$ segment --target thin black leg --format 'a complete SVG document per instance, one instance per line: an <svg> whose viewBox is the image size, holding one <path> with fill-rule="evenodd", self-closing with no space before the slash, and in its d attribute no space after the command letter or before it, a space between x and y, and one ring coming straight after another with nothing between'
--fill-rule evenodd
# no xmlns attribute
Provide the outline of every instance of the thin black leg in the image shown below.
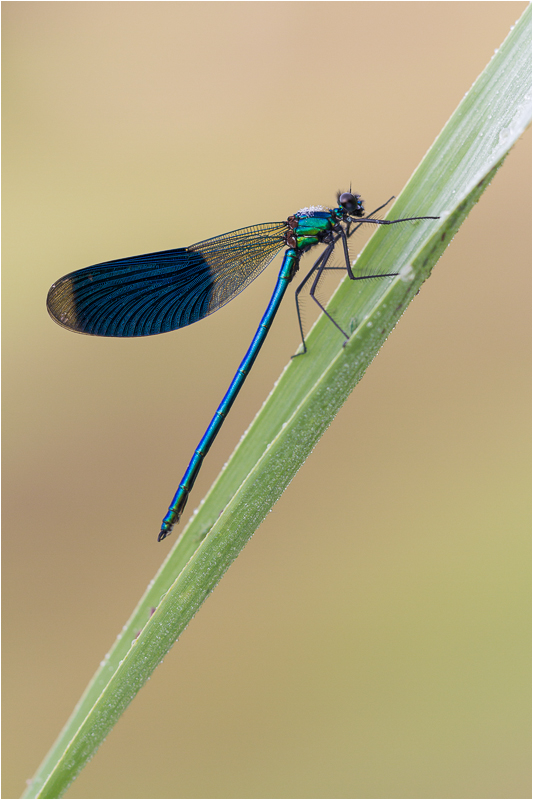
<svg viewBox="0 0 533 800"><path fill-rule="evenodd" d="M340 237L342 241L345 260L346 270L350 279L356 279L352 271L350 263L350 258L348 249L347 238L345 231L341 228L339 232Z"/></svg>
<svg viewBox="0 0 533 800"><path fill-rule="evenodd" d="M317 274L310 290L310 295L322 311L344 336L346 341L348 340L348 336L329 313L315 295L315 292L323 272L327 267L327 260L324 260L324 263L317 269ZM347 254L347 247L345 241L344 231L342 231L342 237L345 244L346 252ZM334 243L332 243L330 253L328 254L328 258L332 251L333 251ZM348 258L348 268L349 266L349 256Z"/></svg>
<svg viewBox="0 0 533 800"><path fill-rule="evenodd" d="M353 273L348 249L347 238L345 231L341 229L339 235L342 240L345 258L345 263L348 277L353 280L365 280L378 277L389 277L396 276L398 273L361 276L355 276ZM328 269L324 265L323 269Z"/></svg>
<svg viewBox="0 0 533 800"><path fill-rule="evenodd" d="M302 342L303 348L302 352L294 354L292 357L293 358L306 353L307 351L303 329L303 325L301 315L299 299L299 294L314 272L319 269L322 262L328 260L334 248L336 239L323 251L323 252L314 264L303 280L296 289L295 294L296 305L298 321Z"/></svg>
<svg viewBox="0 0 533 800"><path fill-rule="evenodd" d="M436 216L426 216L424 217L403 218L394 220L387 220L375 219L367 217L360 219L355 219L351 220L358 223L358 226L365 223L368 223L380 225L386 225L395 224L408 221L414 221L440 219L440 217Z"/></svg>
<svg viewBox="0 0 533 800"><path fill-rule="evenodd" d="M322 311L345 337L345 345L349 337L317 298L315 293L322 275L325 270L340 269L346 269L348 275L351 280L367 280L375 278L392 277L396 277L398 273L391 273L375 275L361 276L354 276L351 266L347 240L349 234L339 225L335 239L323 256L327 253L327 257L322 259L322 263L318 262L314 265L313 269L306 277L304 282L306 282L312 273L316 270L316 276L310 290L310 295ZM345 267L327 266L327 262L335 244L340 239L342 240L345 263ZM387 203L374 211L373 214L382 209ZM360 224L366 220L359 220Z"/></svg>
<svg viewBox="0 0 533 800"><path fill-rule="evenodd" d="M354 229L350 231L350 224L357 221L354 219L349 219L347 225L346 233L347 239L354 234L357 229L361 226L362 222L360 220ZM367 217L373 217L377 213L387 206L391 201L395 199L393 195L391 198L379 207L372 211Z"/></svg>
<svg viewBox="0 0 533 800"><path fill-rule="evenodd" d="M395 197L391 197L388 201L376 209L368 216L364 218L347 218L346 228L339 226L333 239L329 245L312 267L296 290L295 294L299 326L302 339L303 351L294 355L300 355L306 353L307 349L304 338L299 301L299 294L310 278L316 272L309 294L321 310L343 335L346 343L349 337L317 298L315 293L324 270L346 269L350 280L365 280L388 277L396 277L399 273L390 273L374 275L358 276L354 275L351 267L347 240L362 224L367 223L379 225L387 225L410 221L417 221L431 219L439 219L439 216L429 216L387 220L376 219L372 217L390 203ZM327 262L340 238L342 241L345 263L344 267L327 266ZM355 227L351 230L349 226L353 223Z"/></svg>

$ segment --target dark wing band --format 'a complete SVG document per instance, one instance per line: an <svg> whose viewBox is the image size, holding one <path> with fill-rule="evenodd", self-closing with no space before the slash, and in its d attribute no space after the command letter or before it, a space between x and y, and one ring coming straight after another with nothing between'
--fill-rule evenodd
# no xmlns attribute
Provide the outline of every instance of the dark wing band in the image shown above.
<svg viewBox="0 0 533 800"><path fill-rule="evenodd" d="M233 298L258 276L284 245L287 223L264 224L242 229L198 243L187 248L180 248L106 262L73 272L57 281L48 292L47 307L52 318L62 326L74 331L92 335L116 337L146 336L175 330L190 324L212 313Z"/></svg>

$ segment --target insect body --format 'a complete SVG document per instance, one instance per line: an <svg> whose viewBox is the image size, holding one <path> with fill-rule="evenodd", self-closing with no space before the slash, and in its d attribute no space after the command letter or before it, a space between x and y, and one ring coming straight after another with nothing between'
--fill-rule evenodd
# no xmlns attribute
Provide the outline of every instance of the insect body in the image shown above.
<svg viewBox="0 0 533 800"><path fill-rule="evenodd" d="M324 270L333 269L331 257L337 244L341 245L349 279L360 280L391 275L372 275L357 277L353 274L348 253L348 240L361 224L390 225L407 220L381 220L373 217L384 205L365 218L361 196L348 192L338 195L338 206L334 208L313 207L300 210L283 222L266 223L238 230L186 247L106 262L70 273L55 283L48 292L47 307L53 319L65 328L84 334L113 337L134 337L152 335L178 329L206 317L231 300L259 275L281 249L286 248L274 291L251 344L211 422L195 451L161 526L158 541L164 539L179 520L203 461L259 352L288 286L298 271L301 255L322 242L325 247L296 290L297 311L304 352L306 352L299 303L299 294L313 276L310 294L344 337L349 338L314 295ZM415 217L410 220L438 219L438 217Z"/></svg>

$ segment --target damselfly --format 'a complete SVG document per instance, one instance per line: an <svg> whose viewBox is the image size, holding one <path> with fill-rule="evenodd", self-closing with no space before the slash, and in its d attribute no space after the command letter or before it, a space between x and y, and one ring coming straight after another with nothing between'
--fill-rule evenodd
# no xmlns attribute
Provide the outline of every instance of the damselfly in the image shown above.
<svg viewBox="0 0 533 800"><path fill-rule="evenodd" d="M324 249L296 290L296 305L303 346L302 354L306 352L300 307L300 293L313 277L309 294L347 340L348 336L316 297L316 290L324 271L334 269L332 253L339 242L348 276L352 281L394 276L398 273L358 276L353 274L348 251L348 240L362 224L389 225L407 221L439 219L429 216L390 220L377 219L374 215L387 205L390 200L366 217L360 196L351 192L338 193L336 208L313 207L302 209L283 222L266 223L240 229L190 246L101 263L67 274L52 286L47 296L47 307L52 318L62 326L75 332L104 337L140 337L172 331L198 321L225 305L256 278L282 248L286 248L274 291L251 344L211 422L195 451L161 526L158 541L163 540L179 520L203 461L255 360L268 332L288 286L298 270L302 254L319 244L325 244Z"/></svg>

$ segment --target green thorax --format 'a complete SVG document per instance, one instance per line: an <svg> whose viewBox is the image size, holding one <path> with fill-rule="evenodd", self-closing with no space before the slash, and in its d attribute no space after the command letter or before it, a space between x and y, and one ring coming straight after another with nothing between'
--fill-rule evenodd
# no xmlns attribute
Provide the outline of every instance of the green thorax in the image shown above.
<svg viewBox="0 0 533 800"><path fill-rule="evenodd" d="M343 208L328 209L320 207L313 207L300 210L288 219L289 230L287 234L287 245L299 251L305 250L323 241L325 236L332 230L339 220L343 218L344 212Z"/></svg>

